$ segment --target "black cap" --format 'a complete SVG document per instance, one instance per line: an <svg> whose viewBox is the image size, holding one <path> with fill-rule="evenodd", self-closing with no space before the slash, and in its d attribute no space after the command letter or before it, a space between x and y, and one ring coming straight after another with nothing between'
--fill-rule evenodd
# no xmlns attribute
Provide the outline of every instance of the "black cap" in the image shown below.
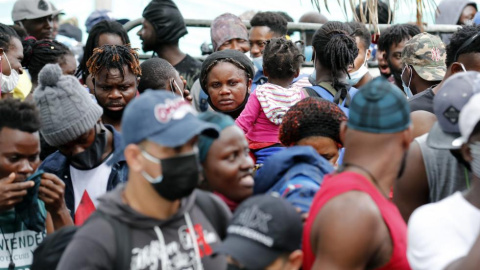
<svg viewBox="0 0 480 270"><path fill-rule="evenodd" d="M269 265L282 254L286 253L290 253L301 248L302 231L303 227L300 214L296 210L291 204L282 198L275 197L271 195L258 195L248 199L237 208L227 230L227 236L225 240L216 250L217 253L229 255L248 269L263 269Z"/></svg>

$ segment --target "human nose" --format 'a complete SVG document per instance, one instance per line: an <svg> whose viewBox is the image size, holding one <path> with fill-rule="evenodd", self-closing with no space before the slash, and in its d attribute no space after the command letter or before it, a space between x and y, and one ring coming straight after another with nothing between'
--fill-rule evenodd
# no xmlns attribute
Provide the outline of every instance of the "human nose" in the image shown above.
<svg viewBox="0 0 480 270"><path fill-rule="evenodd" d="M26 174L33 173L33 168L28 160L29 159L24 159L21 163L19 169L18 168L18 173Z"/></svg>
<svg viewBox="0 0 480 270"><path fill-rule="evenodd" d="M250 51L252 56L255 57L260 56L258 55L262 53L261 52L260 47L256 44L255 43L251 45L251 49Z"/></svg>
<svg viewBox="0 0 480 270"><path fill-rule="evenodd" d="M110 99L121 99L122 97L122 96L119 90L117 89L112 89L114 90L110 91L110 93L108 97Z"/></svg>
<svg viewBox="0 0 480 270"><path fill-rule="evenodd" d="M222 86L219 92L221 96L222 95L230 94L231 92L230 88L229 88L228 84L226 84Z"/></svg>
<svg viewBox="0 0 480 270"><path fill-rule="evenodd" d="M254 163L252 159L248 153L247 152L245 156L244 154L244 159L242 160L241 167L242 169L247 170L253 169L254 165Z"/></svg>

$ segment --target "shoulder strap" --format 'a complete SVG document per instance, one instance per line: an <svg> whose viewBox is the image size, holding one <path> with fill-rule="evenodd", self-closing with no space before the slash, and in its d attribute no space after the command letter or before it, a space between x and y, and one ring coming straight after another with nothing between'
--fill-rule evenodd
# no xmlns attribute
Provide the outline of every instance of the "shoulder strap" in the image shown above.
<svg viewBox="0 0 480 270"><path fill-rule="evenodd" d="M96 211L98 217L105 219L113 228L115 237L116 245L116 256L113 269L118 270L126 270L130 269L132 244L131 234L129 226L115 219L100 211Z"/></svg>
<svg viewBox="0 0 480 270"><path fill-rule="evenodd" d="M322 98L313 88L309 87L304 87L304 88L307 93L309 97L317 97Z"/></svg>
<svg viewBox="0 0 480 270"><path fill-rule="evenodd" d="M228 209L215 200L211 195L204 191L198 190L197 189L195 199L195 203L205 215L221 239L225 239L226 235L226 231L230 218L230 214Z"/></svg>

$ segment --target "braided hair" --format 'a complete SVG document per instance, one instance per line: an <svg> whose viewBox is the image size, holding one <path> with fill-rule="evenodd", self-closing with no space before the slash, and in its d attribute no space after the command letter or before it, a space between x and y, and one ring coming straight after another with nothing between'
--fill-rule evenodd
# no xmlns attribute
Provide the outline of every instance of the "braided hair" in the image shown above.
<svg viewBox="0 0 480 270"><path fill-rule="evenodd" d="M0 23L0 48L4 50L4 52L8 52L11 45L11 40L12 38L16 38L20 40L19 36L17 34L12 28L7 25Z"/></svg>
<svg viewBox="0 0 480 270"><path fill-rule="evenodd" d="M114 69L118 69L122 77L124 77L124 66L126 65L134 75L139 76L141 75L141 70L137 51L129 46L131 45L109 45L107 44L93 50L93 54L90 58L87 63L88 71L94 78L103 68L107 68L107 70Z"/></svg>
<svg viewBox="0 0 480 270"><path fill-rule="evenodd" d="M52 64L56 63L61 64L65 61L65 56L74 54L66 46L59 42L54 40L37 40L33 38L24 40L22 43L24 50L24 58L22 61L22 66L27 68L31 77L33 83L36 83L38 80L38 75L42 68L47 64Z"/></svg>
<svg viewBox="0 0 480 270"><path fill-rule="evenodd" d="M115 21L101 21L92 27L89 33L84 50L84 54L82 59L77 70L76 76L81 78L85 82L87 77L89 73L87 65L87 62L93 54L94 49L98 47L99 37L103 34L110 34L119 36L124 44L129 44L130 42L128 35L126 31L121 24Z"/></svg>
<svg viewBox="0 0 480 270"><path fill-rule="evenodd" d="M282 37L283 38L273 38L267 42L266 46L264 50L263 59L264 68L267 72L269 77L276 79L288 78L293 77L298 70L305 59L304 55L300 53L300 51L297 47L293 42Z"/></svg>
<svg viewBox="0 0 480 270"><path fill-rule="evenodd" d="M339 81L340 76L348 74L348 67L354 63L354 61L358 54L358 49L354 38L350 34L351 30L349 26L341 22L335 21L329 21L323 25L314 35L312 44L315 50L315 55L318 62L324 67L331 69L332 85L337 91L342 93L342 99L346 96L348 84L344 82Z"/></svg>
<svg viewBox="0 0 480 270"><path fill-rule="evenodd" d="M279 133L279 138L282 144L286 146L292 146L297 144L302 139L314 136L320 136L330 138L340 145L342 145L340 138L340 123L347 120L345 113L335 104L329 101L315 97L309 97L300 101L289 109L283 118Z"/></svg>

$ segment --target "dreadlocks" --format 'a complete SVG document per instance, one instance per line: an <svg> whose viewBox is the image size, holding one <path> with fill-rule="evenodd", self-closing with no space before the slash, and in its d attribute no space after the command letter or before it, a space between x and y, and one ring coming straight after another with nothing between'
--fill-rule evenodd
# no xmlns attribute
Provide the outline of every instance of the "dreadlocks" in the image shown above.
<svg viewBox="0 0 480 270"><path fill-rule="evenodd" d="M330 138L340 145L342 145L340 138L340 123L347 120L345 114L336 104L320 98L313 97L309 97L300 101L289 109L283 118L279 133L279 138L283 145L288 146L292 146L297 144L302 139L313 136L318 136Z"/></svg>
<svg viewBox="0 0 480 270"><path fill-rule="evenodd" d="M324 67L330 69L332 78L332 85L338 92L346 93L347 89L347 84L339 81L339 78L343 75L348 73L348 67L354 63L354 61L358 54L358 49L354 38L350 34L351 30L349 26L341 22L335 21L329 21L323 25L314 35L312 44L315 50L316 59ZM346 94L342 94L343 98Z"/></svg>
<svg viewBox="0 0 480 270"><path fill-rule="evenodd" d="M38 75L42 68L47 64L52 64L56 63L61 64L65 61L65 56L74 54L66 46L61 43L54 40L35 40L33 37L22 42L24 49L24 58L22 61L22 66L27 68L31 77L33 83L36 84L38 80Z"/></svg>
<svg viewBox="0 0 480 270"><path fill-rule="evenodd" d="M88 70L90 74L94 77L104 68L108 70L113 69L118 69L122 77L124 77L124 66L126 65L134 75L139 76L141 75L141 70L139 62L138 54L136 49L132 49L129 45L106 45L94 49L93 54L90 58L87 63Z"/></svg>
<svg viewBox="0 0 480 270"><path fill-rule="evenodd" d="M79 65L76 75L77 77L81 77L84 82L86 81L88 75L88 71L87 62L93 54L94 49L98 47L99 39L102 34L107 34L120 37L124 45L125 44L129 44L130 42L128 35L126 31L121 24L115 21L101 21L92 27L89 33L86 43L83 57Z"/></svg>
<svg viewBox="0 0 480 270"><path fill-rule="evenodd" d="M287 78L293 77L300 67L305 58L300 52L293 42L284 38L274 38L266 42L267 43L264 51L263 58L264 67L267 72L269 77L276 79Z"/></svg>

